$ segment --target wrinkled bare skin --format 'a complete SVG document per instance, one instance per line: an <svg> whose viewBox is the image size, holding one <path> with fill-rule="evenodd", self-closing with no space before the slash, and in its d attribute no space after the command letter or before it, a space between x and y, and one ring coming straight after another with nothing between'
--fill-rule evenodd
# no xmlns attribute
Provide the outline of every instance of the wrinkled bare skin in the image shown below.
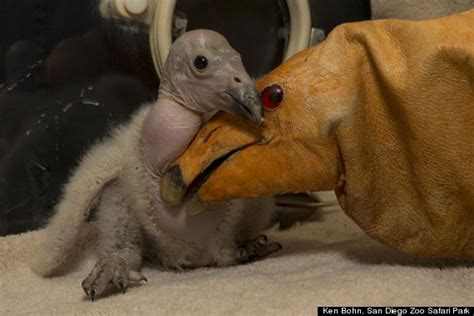
<svg viewBox="0 0 474 316"><path fill-rule="evenodd" d="M257 201L239 200L212 205L195 217L187 214L188 204L173 205L164 203L160 194L160 181L162 172L168 164L182 154L194 137L201 125L203 115L216 110L221 110L242 117L256 125L261 123L262 109L259 94L243 66L239 55L222 36L212 31L199 30L186 33L174 43L167 59L157 101L139 110L129 123L115 130L111 137L93 147L84 158L65 187L64 195L46 229L46 237L32 266L33 270L41 276L50 276L61 273L74 258L87 225L85 221L91 208L97 208L97 224L99 232L99 261L82 285L86 294L93 299L104 291L109 283L124 291L130 282L139 282L146 279L139 273L144 256L165 268L178 269L203 266L221 266L254 260L280 249L280 244L266 242L266 238L256 236L266 227L271 219L271 199L265 199ZM195 65L198 55L206 59L205 67Z"/></svg>

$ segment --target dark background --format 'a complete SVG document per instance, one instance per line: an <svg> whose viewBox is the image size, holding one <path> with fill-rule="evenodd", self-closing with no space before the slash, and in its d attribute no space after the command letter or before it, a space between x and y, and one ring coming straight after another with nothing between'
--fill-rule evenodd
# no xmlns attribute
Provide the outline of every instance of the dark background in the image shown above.
<svg viewBox="0 0 474 316"><path fill-rule="evenodd" d="M0 236L35 229L43 225L60 195L61 189L81 155L96 141L106 135L110 128L126 120L139 105L156 97L159 81L154 70L148 46L148 34L143 33L140 26L116 21L103 21L98 14L96 0L1 0L0 6ZM278 35L279 28L287 22L285 2L273 0L180 0L177 5L177 10L185 13L189 19L188 29L209 28L224 34L241 54L245 65L251 75L258 77L277 66L282 57L286 39ZM310 0L313 26L323 29L327 35L339 23L370 19L370 0Z"/></svg>

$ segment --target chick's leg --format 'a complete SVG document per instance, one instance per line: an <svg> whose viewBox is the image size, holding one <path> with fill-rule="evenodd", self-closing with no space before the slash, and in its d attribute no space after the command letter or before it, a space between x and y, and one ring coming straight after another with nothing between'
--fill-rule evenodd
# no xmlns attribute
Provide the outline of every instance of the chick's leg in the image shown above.
<svg viewBox="0 0 474 316"><path fill-rule="evenodd" d="M82 282L82 286L86 294L93 300L104 291L109 284L113 284L124 293L130 281L146 281L146 278L139 272L142 261L142 249L143 239L140 227L133 214L124 199L116 183L112 183L106 189L101 198L98 210L97 219L97 223L99 230L99 242L98 246L99 254L99 259L87 278Z"/></svg>
<svg viewBox="0 0 474 316"><path fill-rule="evenodd" d="M268 243L267 237L263 234L258 234L272 225L275 214L275 201L273 197L266 197L255 199L238 199L232 201L232 206L235 212L241 211L242 214L237 226L237 237L236 241L239 246L236 253L236 263L247 263L262 259L267 256L282 249L282 245L276 242Z"/></svg>
<svg viewBox="0 0 474 316"><path fill-rule="evenodd" d="M255 261L262 259L267 256L282 249L282 245L276 242L268 243L268 239L265 235L261 234L257 238L244 242L241 246L237 251L237 260L241 263L247 263Z"/></svg>

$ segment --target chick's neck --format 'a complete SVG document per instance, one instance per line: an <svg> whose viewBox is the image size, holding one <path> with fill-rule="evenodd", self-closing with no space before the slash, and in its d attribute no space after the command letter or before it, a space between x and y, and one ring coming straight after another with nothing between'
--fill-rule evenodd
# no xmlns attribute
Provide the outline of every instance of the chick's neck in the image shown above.
<svg viewBox="0 0 474 316"><path fill-rule="evenodd" d="M163 170L168 164L181 156L195 136L201 126L202 118L202 114L187 108L182 105L175 100L160 94L160 95L145 119L142 131L142 150L146 164L155 175L160 175Z"/></svg>

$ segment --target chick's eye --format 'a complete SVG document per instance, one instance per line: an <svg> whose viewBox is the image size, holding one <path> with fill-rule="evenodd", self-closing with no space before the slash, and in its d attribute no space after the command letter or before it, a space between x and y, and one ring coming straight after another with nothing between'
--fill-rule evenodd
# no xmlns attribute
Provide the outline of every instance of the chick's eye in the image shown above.
<svg viewBox="0 0 474 316"><path fill-rule="evenodd" d="M194 61L194 66L199 70L203 70L208 66L208 62L207 58L201 55L200 55L196 57Z"/></svg>
<svg viewBox="0 0 474 316"><path fill-rule="evenodd" d="M269 110L273 110L277 109L280 105L282 101L284 96L284 92L280 85L276 84L275 84L265 88L262 93L262 102L265 109Z"/></svg>

